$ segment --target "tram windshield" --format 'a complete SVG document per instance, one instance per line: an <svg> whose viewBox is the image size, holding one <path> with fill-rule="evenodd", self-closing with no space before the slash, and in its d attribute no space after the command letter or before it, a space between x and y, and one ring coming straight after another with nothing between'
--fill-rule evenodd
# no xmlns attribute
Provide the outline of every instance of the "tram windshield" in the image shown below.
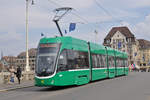
<svg viewBox="0 0 150 100"><path fill-rule="evenodd" d="M59 50L59 44L53 44L55 43L51 44L53 43L49 44L39 44L37 56L36 65L36 75L39 76L49 76L53 74L55 69L54 65L55 65L56 58Z"/></svg>

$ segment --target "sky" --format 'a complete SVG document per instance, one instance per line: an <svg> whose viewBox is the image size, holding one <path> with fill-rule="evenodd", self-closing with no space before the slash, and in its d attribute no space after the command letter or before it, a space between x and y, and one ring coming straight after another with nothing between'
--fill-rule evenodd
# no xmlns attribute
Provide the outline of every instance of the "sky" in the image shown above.
<svg viewBox="0 0 150 100"><path fill-rule="evenodd" d="M36 48L41 37L41 33L43 33L45 37L51 37L60 36L60 35L54 22L53 21L55 14L54 9L62 7L70 7L74 9L67 13L59 22L62 31L65 36L70 36L88 41L95 42L102 45L104 39L108 33L112 28L112 27L127 26L137 39L143 39L150 40L150 0L34 0L34 5L31 5L31 0L29 0L29 22L28 20L29 26L29 48ZM3 52L3 55L8 56L16 56L20 53L26 50L25 39L26 41L26 26L25 28L26 20L26 0L0 0L0 52ZM76 23L76 28L73 32L68 32L70 23ZM95 29L99 33L95 35ZM67 30L67 34L65 34L65 30Z"/></svg>

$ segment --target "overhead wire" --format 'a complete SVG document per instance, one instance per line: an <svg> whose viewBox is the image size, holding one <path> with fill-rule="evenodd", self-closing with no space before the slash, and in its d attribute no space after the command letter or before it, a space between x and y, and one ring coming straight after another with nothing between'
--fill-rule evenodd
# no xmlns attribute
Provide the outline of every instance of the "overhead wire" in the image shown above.
<svg viewBox="0 0 150 100"><path fill-rule="evenodd" d="M62 6L55 2L51 0L47 0L52 3L56 6L58 7L62 7Z"/></svg>
<svg viewBox="0 0 150 100"><path fill-rule="evenodd" d="M79 22L83 24L88 24L95 29L93 31L94 33L97 29L95 28L100 26L97 25L98 23L93 24L89 22L86 18L82 17L76 9L73 9L74 12L71 12L73 15L84 21L85 22ZM56 6L57 7L63 7L63 6L59 4L52 0L47 0Z"/></svg>
<svg viewBox="0 0 150 100"><path fill-rule="evenodd" d="M119 23L123 21L121 20L119 20L115 17L106 9L101 5L100 1L94 0L96 5L101 9L108 15L111 16L112 20L113 18L115 22L119 22ZM107 23L108 23L108 22L107 21Z"/></svg>
<svg viewBox="0 0 150 100"><path fill-rule="evenodd" d="M73 9L74 12L71 12L75 16L83 20L85 23L89 23L89 21L82 17L82 16L79 15L79 13L75 9ZM64 7L59 4L51 0L48 0L49 2L53 3L55 6L57 6L57 7ZM75 13L76 12L76 13Z"/></svg>

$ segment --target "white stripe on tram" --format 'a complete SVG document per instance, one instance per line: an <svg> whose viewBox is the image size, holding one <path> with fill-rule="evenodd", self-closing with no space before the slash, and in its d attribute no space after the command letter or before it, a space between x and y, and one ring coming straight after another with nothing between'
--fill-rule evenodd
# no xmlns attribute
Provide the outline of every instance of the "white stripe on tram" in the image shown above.
<svg viewBox="0 0 150 100"><path fill-rule="evenodd" d="M67 70L70 71L80 71L87 70L91 70L89 69L74 69L72 70Z"/></svg>

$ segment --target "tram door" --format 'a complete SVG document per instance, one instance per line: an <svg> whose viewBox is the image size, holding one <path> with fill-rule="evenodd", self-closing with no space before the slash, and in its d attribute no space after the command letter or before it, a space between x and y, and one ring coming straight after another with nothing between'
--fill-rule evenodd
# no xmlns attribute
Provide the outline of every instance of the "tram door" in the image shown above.
<svg viewBox="0 0 150 100"><path fill-rule="evenodd" d="M115 66L115 76L117 76L117 59L115 50L114 49L114 54Z"/></svg>
<svg viewBox="0 0 150 100"><path fill-rule="evenodd" d="M106 53L106 60L107 72L107 76L109 79L109 69L108 58L108 54L107 47L105 47Z"/></svg>
<svg viewBox="0 0 150 100"><path fill-rule="evenodd" d="M126 74L125 67L126 67L125 64L125 59L123 60L124 66L124 76Z"/></svg>
<svg viewBox="0 0 150 100"><path fill-rule="evenodd" d="M125 63L125 58L123 58L123 62L124 72L124 76L125 74L125 66L126 68ZM124 57L124 54L123 55Z"/></svg>
<svg viewBox="0 0 150 100"><path fill-rule="evenodd" d="M89 74L89 78L91 82L92 80L92 62L90 49L90 42L88 42L88 53L89 57L88 55L89 59L89 69L90 67Z"/></svg>

